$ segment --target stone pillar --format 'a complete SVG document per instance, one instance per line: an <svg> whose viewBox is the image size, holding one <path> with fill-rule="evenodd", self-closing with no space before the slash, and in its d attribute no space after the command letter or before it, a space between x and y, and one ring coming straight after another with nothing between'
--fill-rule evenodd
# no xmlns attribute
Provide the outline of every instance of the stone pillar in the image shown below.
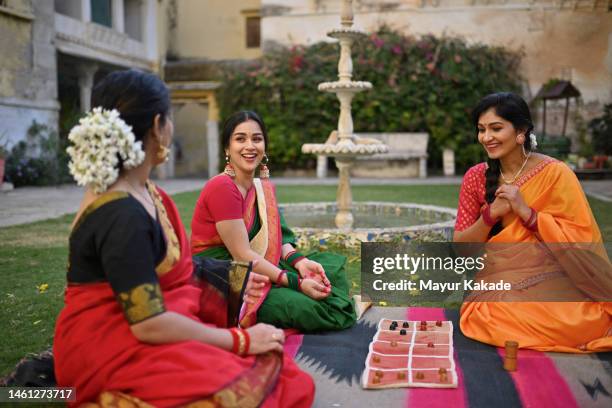
<svg viewBox="0 0 612 408"><path fill-rule="evenodd" d="M124 0L112 0L112 4L111 8L112 12L112 23L113 29L124 34L125 30L125 13Z"/></svg>
<svg viewBox="0 0 612 408"><path fill-rule="evenodd" d="M208 177L210 178L219 173L219 114L218 107L215 95L212 92L209 98L208 109L207 134L208 171Z"/></svg>
<svg viewBox="0 0 612 408"><path fill-rule="evenodd" d="M157 21L157 0L143 0L142 5L142 19L141 17L143 31L142 36L142 41L146 50L147 57L152 60L158 61Z"/></svg>
<svg viewBox="0 0 612 408"><path fill-rule="evenodd" d="M327 168L328 160L327 156L323 155L317 155L317 159L316 174L317 178L322 179L326 178L327 176Z"/></svg>
<svg viewBox="0 0 612 408"><path fill-rule="evenodd" d="M425 157L420 157L419 160L419 178L426 178L427 176L427 158Z"/></svg>
<svg viewBox="0 0 612 408"><path fill-rule="evenodd" d="M94 76L98 69L97 64L89 63L82 63L77 67L78 75L78 82L80 90L80 106L82 111L85 112L89 111L91 108L91 97L92 91L94 84Z"/></svg>
<svg viewBox="0 0 612 408"><path fill-rule="evenodd" d="M336 158L336 162L339 172L339 178L337 194L337 213L335 219L335 223L338 228L347 230L352 228L354 221L352 211L352 195L350 185L350 169L354 162L354 158Z"/></svg>
<svg viewBox="0 0 612 408"><path fill-rule="evenodd" d="M81 6L81 20L84 22L90 22L91 20L91 0L80 0Z"/></svg>

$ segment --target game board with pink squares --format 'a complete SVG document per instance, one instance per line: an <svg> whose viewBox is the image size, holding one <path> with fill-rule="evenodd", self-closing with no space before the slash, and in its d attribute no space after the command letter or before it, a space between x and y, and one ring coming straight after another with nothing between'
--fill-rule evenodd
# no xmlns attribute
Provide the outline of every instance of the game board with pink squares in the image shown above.
<svg viewBox="0 0 612 408"><path fill-rule="evenodd" d="M451 321L413 321L382 319L378 325L378 330L369 346L369 352L365 362L365 368L362 378L362 387L369 389L375 389L405 387L457 388L457 376L453 354L453 326Z"/></svg>

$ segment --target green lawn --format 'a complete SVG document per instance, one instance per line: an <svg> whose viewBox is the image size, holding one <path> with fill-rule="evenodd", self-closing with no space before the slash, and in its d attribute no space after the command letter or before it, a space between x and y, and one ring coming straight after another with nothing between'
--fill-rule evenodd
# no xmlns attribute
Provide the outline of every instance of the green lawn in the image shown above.
<svg viewBox="0 0 612 408"><path fill-rule="evenodd" d="M8 373L27 352L37 352L49 347L52 341L55 319L62 306L67 256L67 238L73 215L14 227L0 228L0 269L2 276L0 283L0 338L0 377ZM354 201L384 201L411 202L456 207L459 185L448 186L354 186L353 191ZM279 202L324 201L335 201L335 186L302 187L294 186L278 186ZM612 204L593 199L589 199L606 242L612 241ZM186 227L189 231L193 208L199 192L177 194L174 197ZM353 257L349 266L349 277L354 281L359 279L359 261ZM41 291L37 287L47 283L48 289Z"/></svg>

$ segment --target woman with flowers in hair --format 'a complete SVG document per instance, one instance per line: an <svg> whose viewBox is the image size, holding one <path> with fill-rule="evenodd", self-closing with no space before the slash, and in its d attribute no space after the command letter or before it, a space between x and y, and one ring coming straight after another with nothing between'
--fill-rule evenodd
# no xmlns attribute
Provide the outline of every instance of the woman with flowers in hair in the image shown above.
<svg viewBox="0 0 612 408"><path fill-rule="evenodd" d="M216 315L239 307L244 290L247 303L258 299L257 290L267 279L253 273L248 288L244 289L248 269L235 264L210 264L219 276L206 273L194 274L190 246L174 203L164 192L148 180L151 170L166 159L173 134L168 91L162 81L153 75L132 70L111 73L95 87L92 98L93 109L70 133L71 172L79 183L89 189L74 222L71 234L65 305L57 320L54 342L55 371L58 385L76 387L76 404L91 403L95 406L213 406L217 407L310 406L314 391L312 379L283 354L284 333L273 326L261 324L246 329L217 327L209 322L221 320ZM202 293L217 292L215 305L208 305ZM230 289L223 285L228 279L234 283ZM227 316L224 322L232 322L232 316Z"/></svg>
<svg viewBox="0 0 612 408"><path fill-rule="evenodd" d="M297 251L295 236L287 225L277 205L274 185L269 180L266 150L269 146L266 128L261 118L253 111L241 111L230 116L225 122L222 133L222 140L227 162L225 172L209 180L204 187L195 207L192 223L192 255L228 260L257 261L255 271L268 277L270 281L263 289L260 299L244 308L240 321L243 326L248 326L257 321L268 323L279 327L308 332L346 329L357 321L345 273L345 257L337 254L314 252L305 256ZM254 177L258 168L260 177Z"/></svg>
<svg viewBox="0 0 612 408"><path fill-rule="evenodd" d="M468 296L461 309L460 328L466 336L497 346L503 346L506 341L518 341L519 347L546 351L577 352L610 351L612 346L612 274L599 229L575 174L562 162L534 152L537 143L528 106L523 99L513 93L494 93L482 99L471 114L479 141L485 149L488 160L469 169L463 178L454 235L454 242L487 242L485 268L475 276L489 282L504 281L511 284L511 291L477 291Z"/></svg>

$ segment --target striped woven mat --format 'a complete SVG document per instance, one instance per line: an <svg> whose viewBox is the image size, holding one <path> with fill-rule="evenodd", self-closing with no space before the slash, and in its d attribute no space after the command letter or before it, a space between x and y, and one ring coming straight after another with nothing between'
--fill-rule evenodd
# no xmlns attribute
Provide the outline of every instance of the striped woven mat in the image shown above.
<svg viewBox="0 0 612 408"><path fill-rule="evenodd" d="M345 331L321 334L292 335L287 338L286 349L303 369L312 375L316 384L315 407L484 407L488 408L521 407L612 407L612 353L584 354L547 353L520 349L518 356L518 371L510 373L503 369L503 350L468 339L459 330L458 311L435 308L388 308L374 307L353 328ZM360 384L360 378L364 368L369 345L377 330L377 324L383 318L413 320L451 320L455 328L453 337L455 362L458 378L458 387L451 389L407 388L376 390L364 390Z"/></svg>

